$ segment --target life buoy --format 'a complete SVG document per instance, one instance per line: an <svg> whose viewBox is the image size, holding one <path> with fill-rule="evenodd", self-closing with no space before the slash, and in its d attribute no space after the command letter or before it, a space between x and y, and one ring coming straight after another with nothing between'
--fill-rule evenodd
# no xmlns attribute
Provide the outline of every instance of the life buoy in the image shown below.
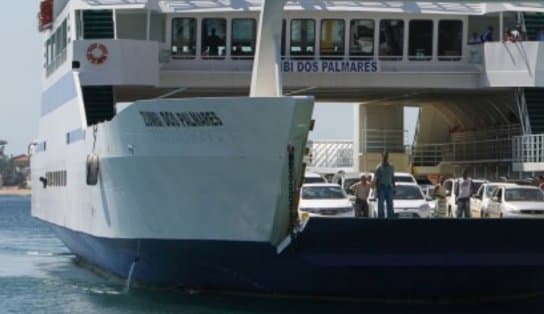
<svg viewBox="0 0 544 314"><path fill-rule="evenodd" d="M107 60L109 52L106 46L100 43L94 43L89 46L87 50L87 54L86 55L89 62L93 64L102 64Z"/></svg>
<svg viewBox="0 0 544 314"><path fill-rule="evenodd" d="M89 154L87 157L86 164L86 181L87 185L96 185L98 181L99 171L99 158L97 155L93 154Z"/></svg>

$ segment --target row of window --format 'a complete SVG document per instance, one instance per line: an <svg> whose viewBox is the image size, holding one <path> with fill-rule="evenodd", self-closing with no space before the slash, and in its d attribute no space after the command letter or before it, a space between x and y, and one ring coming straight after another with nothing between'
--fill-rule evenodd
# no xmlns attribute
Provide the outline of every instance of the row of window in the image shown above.
<svg viewBox="0 0 544 314"><path fill-rule="evenodd" d="M64 170L63 171L59 171L47 172L46 173L47 186L66 186L67 184L67 172L68 171Z"/></svg>
<svg viewBox="0 0 544 314"><path fill-rule="evenodd" d="M62 23L52 35L48 38L46 42L45 57L45 65L48 70L56 67L60 64L65 61L66 57L66 49L68 42L68 33L67 18Z"/></svg>
<svg viewBox="0 0 544 314"><path fill-rule="evenodd" d="M344 56L348 47L350 56L373 57L377 48L379 58L394 60L402 59L404 50L405 21L397 19L385 19L379 21L378 40L375 34L376 21L371 19L356 19L349 21L349 34L346 34L346 22L342 19L321 19L319 54L326 57ZM410 60L432 60L434 39L433 35L435 26L434 20L422 20L408 21L408 56ZM197 18L173 18L172 25L171 52L173 56L191 58L195 57L197 53ZM227 28L227 20L222 18L203 18L200 56L219 58L226 56ZM316 55L316 21L312 19L292 19L290 23L290 55L311 57ZM463 36L463 22L459 20L439 20L438 25L438 59L458 59L462 56ZM250 18L237 18L231 20L231 48L230 55L236 57L250 57L254 55L255 49L257 20ZM285 55L286 29L284 19L282 34L282 55ZM346 39L350 43L346 46Z"/></svg>

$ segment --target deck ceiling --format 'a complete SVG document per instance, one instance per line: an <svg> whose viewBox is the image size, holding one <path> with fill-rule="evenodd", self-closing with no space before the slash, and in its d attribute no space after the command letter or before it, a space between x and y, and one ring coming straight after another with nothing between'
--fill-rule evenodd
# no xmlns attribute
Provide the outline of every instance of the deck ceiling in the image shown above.
<svg viewBox="0 0 544 314"><path fill-rule="evenodd" d="M521 2L517 1L497 2L457 1L372 1L350 0L301 0L297 1L287 1L285 10L348 11L394 13L429 14L474 15L481 15L503 11L521 11L544 12L544 3L540 1L527 1ZM246 11L256 11L260 9L263 0L81 0L85 6L140 6L168 13L215 12Z"/></svg>

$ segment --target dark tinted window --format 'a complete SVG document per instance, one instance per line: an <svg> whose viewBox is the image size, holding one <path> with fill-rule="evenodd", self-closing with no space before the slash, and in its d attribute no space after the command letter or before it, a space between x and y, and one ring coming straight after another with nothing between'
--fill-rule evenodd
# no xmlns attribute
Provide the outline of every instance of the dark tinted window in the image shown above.
<svg viewBox="0 0 544 314"><path fill-rule="evenodd" d="M536 189L520 189L510 188L505 190L505 200L514 202L519 201L544 201L544 195L540 190Z"/></svg>
<svg viewBox="0 0 544 314"><path fill-rule="evenodd" d="M217 18L208 18L202 20L202 56L207 57L224 57L226 52L225 50L226 36L226 20Z"/></svg>
<svg viewBox="0 0 544 314"><path fill-rule="evenodd" d="M433 20L411 20L409 26L409 60L431 60L433 51Z"/></svg>
<svg viewBox="0 0 544 314"><path fill-rule="evenodd" d="M326 183L326 180L322 178L318 177L305 177L304 179L304 183Z"/></svg>
<svg viewBox="0 0 544 314"><path fill-rule="evenodd" d="M303 187L302 192L302 199L344 199L345 196L340 187L330 186L319 186L315 187Z"/></svg>
<svg viewBox="0 0 544 314"><path fill-rule="evenodd" d="M380 38L379 55L381 59L392 60L401 60L403 55L404 35L404 20L380 20Z"/></svg>
<svg viewBox="0 0 544 314"><path fill-rule="evenodd" d="M174 56L192 57L196 55L196 34L197 30L196 19L192 18L174 18L172 21L172 23L171 53Z"/></svg>
<svg viewBox="0 0 544 314"><path fill-rule="evenodd" d="M462 49L463 27L462 21L454 20L443 20L439 22L438 35L438 54L439 60L460 60L462 55Z"/></svg>
<svg viewBox="0 0 544 314"><path fill-rule="evenodd" d="M231 56L253 56L255 52L256 36L256 19L232 19L232 39Z"/></svg>
<svg viewBox="0 0 544 314"><path fill-rule="evenodd" d="M313 56L315 53L315 20L311 19L295 19L291 21L291 46L290 51L292 56Z"/></svg>
<svg viewBox="0 0 544 314"><path fill-rule="evenodd" d="M350 55L355 56L368 56L370 57L374 55L374 36L375 24L374 20L362 19L360 20L352 20L350 26Z"/></svg>
<svg viewBox="0 0 544 314"><path fill-rule="evenodd" d="M394 199L399 200L410 200L423 199L423 196L421 191L419 187L415 186L409 186L398 185L395 189Z"/></svg>

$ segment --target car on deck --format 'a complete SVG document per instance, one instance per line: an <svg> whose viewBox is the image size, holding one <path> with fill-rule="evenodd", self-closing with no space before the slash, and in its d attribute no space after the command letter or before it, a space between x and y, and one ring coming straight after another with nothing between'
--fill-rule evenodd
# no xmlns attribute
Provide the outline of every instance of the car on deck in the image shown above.
<svg viewBox="0 0 544 314"><path fill-rule="evenodd" d="M327 181L324 177L317 173L306 171L304 175L304 180L303 184L316 183L327 183Z"/></svg>
<svg viewBox="0 0 544 314"><path fill-rule="evenodd" d="M495 190L487 210L488 217L509 218L544 218L544 193L536 187L532 186L501 186Z"/></svg>
<svg viewBox="0 0 544 314"><path fill-rule="evenodd" d="M491 182L482 184L476 193L472 196L470 201L471 215L474 218L483 218L488 217L487 211L492 197L497 188L504 186L516 186L516 184L511 183L495 182Z"/></svg>
<svg viewBox="0 0 544 314"><path fill-rule="evenodd" d="M394 213L396 218L429 218L432 212L431 208L420 187L415 183L405 182L401 182L395 184L395 192L393 196L393 201ZM378 217L378 207L376 190L372 189L371 191L369 204L370 212L372 217Z"/></svg>
<svg viewBox="0 0 544 314"><path fill-rule="evenodd" d="M299 216L302 220L309 217L355 217L355 214L353 206L347 195L339 185L328 183L314 183L312 184L304 184L301 189L298 212Z"/></svg>

